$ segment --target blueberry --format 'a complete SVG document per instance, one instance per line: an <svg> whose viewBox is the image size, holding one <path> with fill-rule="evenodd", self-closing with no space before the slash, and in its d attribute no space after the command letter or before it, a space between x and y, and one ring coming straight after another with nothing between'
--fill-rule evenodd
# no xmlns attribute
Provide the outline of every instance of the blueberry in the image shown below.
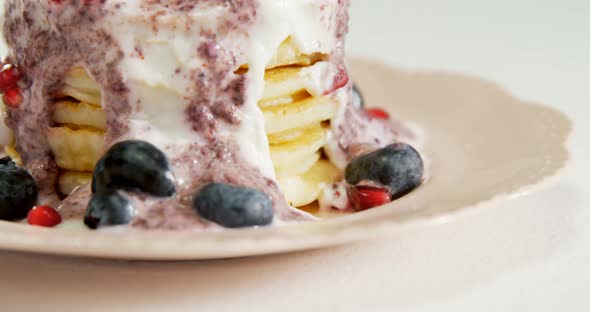
<svg viewBox="0 0 590 312"><path fill-rule="evenodd" d="M95 166L93 173L91 185L91 189L92 193L96 193L97 188L96 184L97 184L98 177L104 170L104 158L101 158Z"/></svg>
<svg viewBox="0 0 590 312"><path fill-rule="evenodd" d="M388 187L394 197L398 196L410 191L416 187L421 183L423 172L423 160L417 151L409 145L404 143L395 143L368 154L360 156L352 160L348 165L345 172L345 178L349 184L355 185L364 180L372 181L382 185Z"/></svg>
<svg viewBox="0 0 590 312"><path fill-rule="evenodd" d="M123 141L112 146L98 163L93 174L93 181L92 183L94 192L98 193L108 190L125 190L135 192L137 191L160 197L168 197L174 195L175 191L174 183L170 170L168 161L164 153L148 142L140 141Z"/></svg>
<svg viewBox="0 0 590 312"><path fill-rule="evenodd" d="M17 167L13 161L8 158L2 158L0 161L0 220L16 220L25 218L30 209L36 204L38 197L38 187L34 179L25 169Z"/></svg>
<svg viewBox="0 0 590 312"><path fill-rule="evenodd" d="M84 223L91 229L96 229L102 226L109 226L129 224L132 220L136 211L130 201L118 192L113 191L111 192L105 192L94 194L89 202L84 219Z"/></svg>
<svg viewBox="0 0 590 312"><path fill-rule="evenodd" d="M1 158L0 159L0 165L4 165L6 166L11 165L9 166L14 166L16 165L12 159L8 156L5 157Z"/></svg>
<svg viewBox="0 0 590 312"><path fill-rule="evenodd" d="M218 183L213 183L205 186L197 193L193 200L193 209L203 218L214 222L229 228L236 228L267 225L271 223L273 219L273 209L271 199L264 193L255 189L234 186Z"/></svg>
<svg viewBox="0 0 590 312"><path fill-rule="evenodd" d="M364 102L364 98L360 90L356 84L353 84L353 98L352 96L353 106L354 106L358 108L362 108L365 106Z"/></svg>

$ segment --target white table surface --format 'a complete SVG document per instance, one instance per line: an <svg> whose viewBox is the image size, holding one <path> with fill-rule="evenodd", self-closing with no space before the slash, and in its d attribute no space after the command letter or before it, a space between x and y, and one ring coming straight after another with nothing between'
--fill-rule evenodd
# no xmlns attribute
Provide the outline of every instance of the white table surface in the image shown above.
<svg viewBox="0 0 590 312"><path fill-rule="evenodd" d="M456 71L484 77L497 82L521 97L557 107L572 117L576 124L576 133L572 139L573 164L556 184L512 201L488 206L446 225L432 227L410 226L379 240L325 250L239 260L155 264L71 259L0 252L0 311L183 311L507 311L589 311L590 306L590 201L587 194L590 152L590 1L522 0L445 0L441 1L353 0L350 53L371 56L407 69L432 69Z"/></svg>

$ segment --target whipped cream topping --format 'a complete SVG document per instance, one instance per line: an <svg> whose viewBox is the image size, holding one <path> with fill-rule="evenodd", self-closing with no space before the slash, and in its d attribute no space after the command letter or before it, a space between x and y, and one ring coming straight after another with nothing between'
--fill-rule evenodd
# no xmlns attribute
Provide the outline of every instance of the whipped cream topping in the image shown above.
<svg viewBox="0 0 590 312"><path fill-rule="evenodd" d="M5 18L3 33L10 47L8 60L19 65L27 78L30 88L23 91L24 101L21 109L9 109L7 123L15 132L19 152L46 194L52 194L58 172L43 134L51 124L50 113L51 92L58 89L64 74L73 66L84 66L102 89L102 103L108 118L105 148L117 141L128 139L146 140L164 150L170 159L177 184L178 196L168 200L153 200L130 194L137 203L139 213L134 226L146 228L201 228L204 224L193 214L187 213L191 196L203 183L214 181L254 187L266 192L273 200L278 221L307 220L309 216L288 206L276 184L262 113L256 104L263 94L265 69L281 43L289 37L302 53L320 53L330 55L330 62L319 66L310 73L307 88L314 94L323 94L330 89L336 74L344 69L344 36L346 32L348 1L328 0L250 0L231 2L220 0L198 1L114 0L89 4L75 0L54 3L22 0L4 0ZM65 200L62 213L75 215L83 209L90 193L84 186ZM350 87L336 93L344 112L349 101ZM246 64L249 70L244 74L235 72Z"/></svg>
<svg viewBox="0 0 590 312"><path fill-rule="evenodd" d="M350 105L343 105L337 116L332 121L332 130L328 134L327 145L323 148L334 165L340 169L344 170L349 162L354 158L364 153L372 151L398 141L399 137L398 128L392 122L369 118L366 114ZM339 91L337 96L341 102L345 102L350 97L342 91Z"/></svg>
<svg viewBox="0 0 590 312"><path fill-rule="evenodd" d="M289 38L301 53L329 55L329 60L301 70L304 87L313 97L327 94L340 103L338 116L332 120L325 152L336 166L343 169L351 159L367 151L395 142L397 135L390 123L372 119L351 105L351 82L334 92L334 85L340 87L346 68L344 61L344 36L347 30L349 0L250 0L238 1L214 0L112 0L88 4L84 1L72 0L57 3L44 1L6 0L0 6L1 27L0 56L8 43L8 61L17 64L24 74L23 104L18 108L8 108L6 115L7 125L15 131L16 147L41 188L42 203L59 203L54 187L58 172L45 136L47 128L52 126L51 113L52 94L60 89L65 73L74 66L83 66L101 87L102 105L108 117L104 150L115 142L130 139L148 140L165 152L170 161L178 193L172 198L158 199L139 194L125 193L139 212L131 225L138 228L215 230L219 227L200 219L190 208L192 196L203 184L215 181L256 188L268 194L273 201L277 223L310 220L314 218L288 205L276 182L263 115L257 104L265 91L265 71L282 42ZM82 216L91 193L87 185L79 188L62 202L60 212L65 218ZM336 183L333 188L324 192L319 202L322 208L346 209L348 204L345 185ZM12 136L10 130L0 127L0 145L10 143Z"/></svg>
<svg viewBox="0 0 590 312"><path fill-rule="evenodd" d="M146 1L137 0L107 1L104 9L114 13L104 16L105 29L118 29L110 34L115 38L125 55L120 64L122 75L130 91L130 103L136 103L131 111L128 137L142 137L166 151L171 158L178 156L187 144L196 141L204 144L205 140L196 136L190 124L186 123L184 109L191 97L204 95L195 94L190 77L192 69L207 66L211 61L195 53L204 42L195 39L195 35L213 31L213 36L221 39L210 48L232 51L232 58L228 60L236 71L240 65L248 64L249 70L246 77L245 96L239 125L228 125L221 128L217 135L221 136L234 137L242 157L253 166L259 168L266 177L274 178L274 171L270 157L263 116L257 105L264 89L264 74L266 66L281 43L290 36L299 50L306 54L319 53L330 54L336 47L337 39L335 35L336 19L329 19L339 4L335 1L317 1L313 0L293 1L259 0L256 4L256 18L247 29L224 31L224 20L227 13L226 5L210 5L198 1L185 13L180 16L177 11L165 9L156 5L146 7ZM319 94L328 88L327 84L332 82L328 66L314 67L315 73L309 73L310 78L317 77L307 81L309 91Z"/></svg>

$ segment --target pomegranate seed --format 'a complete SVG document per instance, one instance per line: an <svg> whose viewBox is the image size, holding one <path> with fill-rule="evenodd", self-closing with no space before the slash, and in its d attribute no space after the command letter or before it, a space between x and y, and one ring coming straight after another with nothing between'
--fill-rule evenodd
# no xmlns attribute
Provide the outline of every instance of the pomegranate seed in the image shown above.
<svg viewBox="0 0 590 312"><path fill-rule="evenodd" d="M22 102L23 100L22 95L19 88L18 87L14 87L5 91L3 96L2 99L5 105L6 105L13 108L18 108Z"/></svg>
<svg viewBox="0 0 590 312"><path fill-rule="evenodd" d="M330 94L343 87L347 85L349 81L349 77L348 74L345 69L340 69L336 75L335 75L331 89L328 90L324 92L324 96Z"/></svg>
<svg viewBox="0 0 590 312"><path fill-rule="evenodd" d="M7 66L5 65L3 70L0 73L0 93L4 92L9 89L13 88L17 86L17 82L21 79L21 74L19 70L16 66L9 65Z"/></svg>
<svg viewBox="0 0 590 312"><path fill-rule="evenodd" d="M386 120L390 119L390 115L385 111L381 109L377 108L369 108L371 109L366 109L366 112L368 116L375 119L379 119Z"/></svg>
<svg viewBox="0 0 590 312"><path fill-rule="evenodd" d="M58 212L54 208L47 206L37 206L30 210L27 216L27 220L30 225L34 225L46 227L53 227L61 223L62 219Z"/></svg>
<svg viewBox="0 0 590 312"><path fill-rule="evenodd" d="M392 201L391 193L386 189L373 186L352 186L349 191L349 195L351 202L353 210L357 211L361 211L373 208L379 206L383 205Z"/></svg>

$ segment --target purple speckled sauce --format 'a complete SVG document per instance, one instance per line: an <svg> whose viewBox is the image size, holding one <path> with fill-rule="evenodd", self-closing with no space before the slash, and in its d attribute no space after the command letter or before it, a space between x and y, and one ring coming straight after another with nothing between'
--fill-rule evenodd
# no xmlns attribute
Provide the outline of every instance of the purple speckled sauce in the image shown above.
<svg viewBox="0 0 590 312"><path fill-rule="evenodd" d="M51 96L60 88L64 75L75 65L84 64L97 82L102 86L104 101L110 104L105 106L108 117L107 143L126 131L125 117L129 115L129 105L125 102L127 90L119 72L117 66L123 55L107 32L95 26L104 13L100 6L73 6L61 11L43 1L6 1L4 36L11 50L8 61L19 66L27 80L21 83L24 100L20 107L7 109L6 123L14 131L16 138L16 147L26 167L30 170L40 186L40 194L47 204L55 204L58 199L55 188L58 171L49 147L46 136L47 130L51 125L52 100ZM84 14L75 14L75 9L84 10Z"/></svg>
<svg viewBox="0 0 590 312"><path fill-rule="evenodd" d="M214 229L218 227L199 218L190 208L192 195L206 183L213 181L257 188L269 195L273 202L276 218L283 221L306 221L314 218L289 206L275 181L264 176L260 170L241 158L236 139L219 136L220 130L239 126L242 121L246 90L247 76L233 73L240 65L241 56L226 48L225 40L249 37L249 30L258 18L256 1L197 0L183 1L143 0L140 6L153 21L153 31L158 32L157 16L176 13L179 18L198 7L223 6L224 14L218 19L216 31L204 30L197 34L199 45L195 56L205 61L208 66L179 70L178 74L192 81L184 112L193 132L206 141L187 145L169 161L177 183L177 195L171 198L159 199L136 194L126 194L134 203L138 213L131 225L138 228L151 229ZM73 0L57 5L42 1L9 0L4 3L6 9L4 35L10 48L9 62L17 64L27 79L22 82L24 100L20 108L9 108L6 123L16 134L16 147L25 164L39 183L44 204L59 205L55 188L58 172L45 135L51 125L52 95L60 88L64 76L72 66L84 66L102 89L103 106L107 114L107 127L105 149L113 143L122 139L142 139L129 136L129 117L133 108L129 87L124 79L120 64L127 56L100 21L111 13L103 5L104 1L87 1ZM345 121L332 130L341 152L348 158L353 157L355 143L375 140L365 130L371 122L365 116L355 111L349 105L344 114ZM337 43L330 59L334 72L344 71L344 37L347 31L349 0L338 0L337 12L326 12L325 3L337 0L323 0L318 2L327 24L333 25ZM62 202L60 212L64 218L77 218L83 215L91 193L88 185L79 188ZM382 137L378 145L395 140L392 130L390 136ZM135 48L137 56L142 54L142 46ZM343 90L350 94L350 84Z"/></svg>

